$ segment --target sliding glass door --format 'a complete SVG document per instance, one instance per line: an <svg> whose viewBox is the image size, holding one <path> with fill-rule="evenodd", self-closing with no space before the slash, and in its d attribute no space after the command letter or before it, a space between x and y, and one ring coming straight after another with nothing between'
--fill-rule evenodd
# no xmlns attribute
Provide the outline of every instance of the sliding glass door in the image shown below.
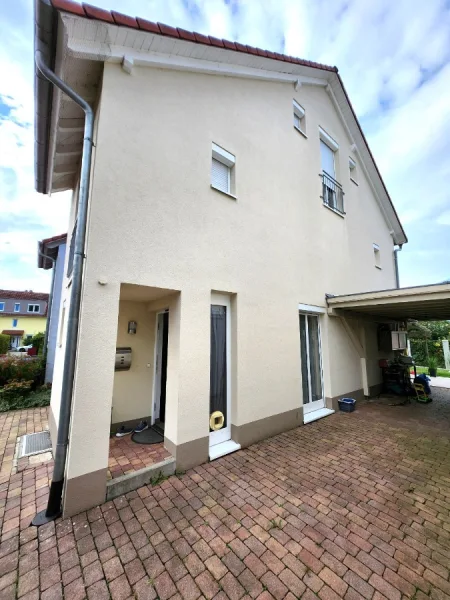
<svg viewBox="0 0 450 600"><path fill-rule="evenodd" d="M306 413L323 408L325 404L323 388L322 361L319 316L299 313L300 331L301 366L302 380L303 402L304 413Z"/></svg>

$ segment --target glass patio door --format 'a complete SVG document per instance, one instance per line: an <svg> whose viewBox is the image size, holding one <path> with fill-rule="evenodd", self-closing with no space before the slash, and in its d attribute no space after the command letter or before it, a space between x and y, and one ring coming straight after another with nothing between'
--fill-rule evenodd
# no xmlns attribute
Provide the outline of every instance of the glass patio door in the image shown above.
<svg viewBox="0 0 450 600"><path fill-rule="evenodd" d="M315 315L299 313L300 333L301 364L302 380L303 402L304 414L324 408L325 402L323 389L322 358L320 332L319 316Z"/></svg>

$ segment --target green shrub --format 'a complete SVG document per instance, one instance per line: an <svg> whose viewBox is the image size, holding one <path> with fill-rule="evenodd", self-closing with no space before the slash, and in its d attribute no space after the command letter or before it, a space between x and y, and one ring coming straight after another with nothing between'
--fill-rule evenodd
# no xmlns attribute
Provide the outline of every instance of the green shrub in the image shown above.
<svg viewBox="0 0 450 600"><path fill-rule="evenodd" d="M16 398L6 401L3 397L3 395L0 390L0 412L14 410L49 406L50 402L51 390L48 386L43 386L37 391L29 393L25 396L17 396Z"/></svg>
<svg viewBox="0 0 450 600"><path fill-rule="evenodd" d="M43 384L45 376L45 363L42 359L30 358L16 358L8 357L0 360L0 386L4 386L10 382L16 380L20 381L24 380L28 381L32 379L33 383L32 388L35 389Z"/></svg>
<svg viewBox="0 0 450 600"><path fill-rule="evenodd" d="M0 356L1 354L5 354L9 351L10 338L9 336L2 334L0 334Z"/></svg>
<svg viewBox="0 0 450 600"><path fill-rule="evenodd" d="M14 400L21 398L29 393L31 389L33 382L32 380L12 380L11 382L7 383L4 387L0 388L0 400L7 403Z"/></svg>
<svg viewBox="0 0 450 600"><path fill-rule="evenodd" d="M35 334L32 338L30 342L36 350L37 355L41 354L41 351L43 348L44 341L45 335L43 332L40 332Z"/></svg>

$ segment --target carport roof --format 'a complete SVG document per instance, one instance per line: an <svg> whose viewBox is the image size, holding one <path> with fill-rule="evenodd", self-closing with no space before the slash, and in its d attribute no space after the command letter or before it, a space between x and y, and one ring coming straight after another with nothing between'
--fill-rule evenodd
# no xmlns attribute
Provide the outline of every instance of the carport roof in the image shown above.
<svg viewBox="0 0 450 600"><path fill-rule="evenodd" d="M327 303L329 308L334 310L338 313L344 310L379 318L398 320L414 319L419 320L450 320L450 283L385 290L327 297Z"/></svg>

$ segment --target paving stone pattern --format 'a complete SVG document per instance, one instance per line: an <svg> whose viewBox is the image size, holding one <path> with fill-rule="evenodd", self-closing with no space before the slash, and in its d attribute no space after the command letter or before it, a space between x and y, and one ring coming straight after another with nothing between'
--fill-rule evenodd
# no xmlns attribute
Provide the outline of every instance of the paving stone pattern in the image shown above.
<svg viewBox="0 0 450 600"><path fill-rule="evenodd" d="M280 435L151 487L147 486L81 514L40 528L26 527L22 516L21 496L42 504L40 491L47 488L48 467L42 465L12 476L0 486L2 502L6 510L0 549L0 600L100 599L221 600L281 600L388 599L441 600L450 597L450 444L448 434L450 418L450 392L434 390L435 402L427 406L391 407L378 404L365 405L351 414L338 414Z"/></svg>

